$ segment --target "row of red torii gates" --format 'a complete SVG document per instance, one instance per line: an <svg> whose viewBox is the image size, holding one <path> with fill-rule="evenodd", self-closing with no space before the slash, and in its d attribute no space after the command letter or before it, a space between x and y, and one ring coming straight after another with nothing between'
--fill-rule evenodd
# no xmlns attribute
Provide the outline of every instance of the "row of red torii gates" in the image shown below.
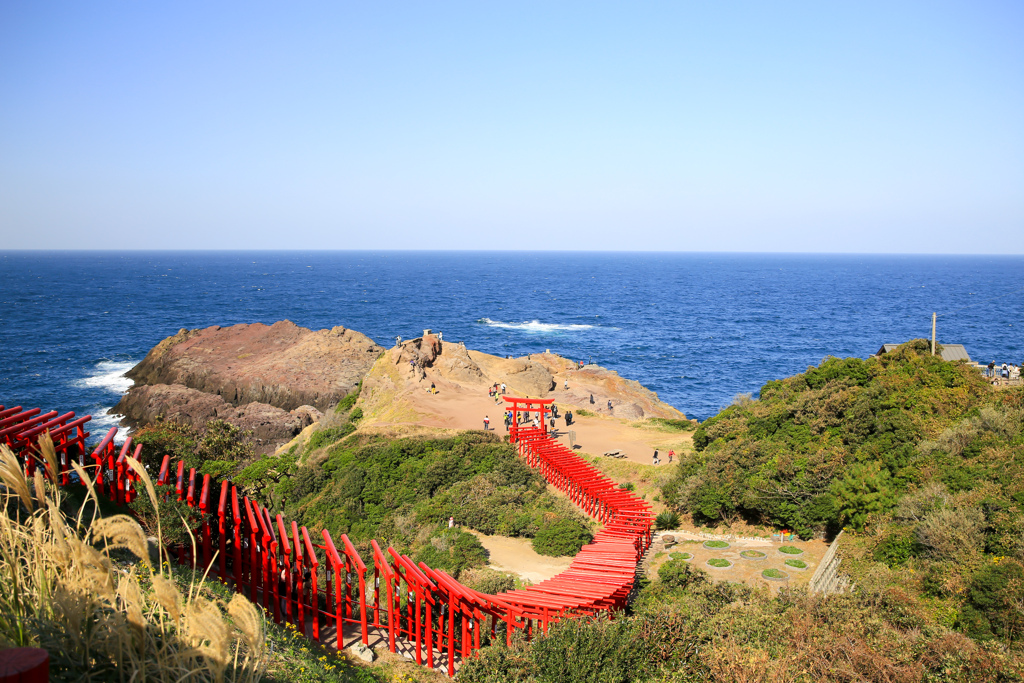
<svg viewBox="0 0 1024 683"><path fill-rule="evenodd" d="M345 625L358 629L362 643L369 646L371 630L385 637L392 653L400 646L414 650L415 662L454 674L457 660L470 656L483 645L503 638L509 644L516 629L530 637L558 620L621 610L634 584L637 564L651 542L652 512L646 502L617 485L548 434L544 424L551 400L504 397L514 415L509 438L525 461L603 526L560 575L525 588L495 595L483 594L459 583L455 578L372 540L366 550L372 558L369 566L346 534L335 540L328 531L311 532L244 495L230 480L218 481L164 455L156 482L161 496L173 498L199 510L202 521L195 530L197 557L187 545L171 549L182 564L203 566L261 606L275 622L289 622L310 639L322 643L333 634L333 645L343 650ZM121 505L137 498L139 477L125 458L140 460L142 446L128 437L118 449L115 443L116 428L111 428L93 450L86 449L88 416L0 406L0 440L19 456L27 474L32 475L38 464L38 439L48 432L58 454L58 472L46 474L60 486L79 483L69 463L74 460L85 466L98 493ZM519 412L537 412L541 427L518 425Z"/></svg>

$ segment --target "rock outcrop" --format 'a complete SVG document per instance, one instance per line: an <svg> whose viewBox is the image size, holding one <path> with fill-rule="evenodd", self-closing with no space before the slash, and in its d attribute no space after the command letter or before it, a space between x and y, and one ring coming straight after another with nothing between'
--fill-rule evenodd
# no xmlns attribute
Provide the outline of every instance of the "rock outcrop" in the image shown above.
<svg viewBox="0 0 1024 683"><path fill-rule="evenodd" d="M182 330L160 342L126 375L136 383L111 412L125 416L124 424L136 427L160 418L199 426L216 417L246 430L252 431L262 452L290 439L354 389L384 349L359 332L340 327L315 332L283 320L272 325L242 324L224 328L216 326L198 330Z"/></svg>
<svg viewBox="0 0 1024 683"><path fill-rule="evenodd" d="M239 406L232 406L217 395L203 392L180 385L157 384L136 387L123 398L113 410L117 413L123 415L129 424L142 424L161 419L199 427L214 419L221 419L245 431L252 432L258 451L269 452L277 445L291 439L305 427L320 419L322 413L312 406L301 406L289 412L265 403L254 402Z"/></svg>
<svg viewBox="0 0 1024 683"><path fill-rule="evenodd" d="M384 349L359 332L339 327L328 330L313 331L299 327L289 321L281 321L269 326L261 324L241 324L224 328L216 326L198 330L183 330L159 343L142 361L126 374L139 385L178 384L206 393L218 395L227 403L238 406L256 402L272 405L287 411L307 404L324 411L352 391Z"/></svg>
<svg viewBox="0 0 1024 683"><path fill-rule="evenodd" d="M681 419L685 417L681 412L659 400L657 395L636 382L622 378L614 371L594 366L581 369L572 361L553 354L537 354L516 358L505 358L467 349L460 343L442 342L437 335L427 333L423 337L405 341L384 353L365 377L360 402L364 412L364 425L417 425L457 429L478 428L484 415L499 416L504 412L504 401L489 391L496 385L505 384L508 396L549 398L565 409L588 408L591 412L623 420L634 421L654 417ZM609 399L613 405L613 410L606 409ZM595 404L590 403L590 395L595 396Z"/></svg>

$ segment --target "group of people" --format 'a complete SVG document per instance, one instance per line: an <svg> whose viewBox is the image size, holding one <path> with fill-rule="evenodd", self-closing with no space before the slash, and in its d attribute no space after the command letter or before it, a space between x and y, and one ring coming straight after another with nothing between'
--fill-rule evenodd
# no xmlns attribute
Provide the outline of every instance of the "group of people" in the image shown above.
<svg viewBox="0 0 1024 683"><path fill-rule="evenodd" d="M653 455L653 465L660 465L661 461L659 455L659 450L655 448ZM672 464L673 460L675 456L674 450L669 450L668 455L668 464Z"/></svg>
<svg viewBox="0 0 1024 683"><path fill-rule="evenodd" d="M998 368L994 360L988 364L985 375L995 384L1002 383L1019 382L1021 378L1021 368L1016 365L1003 363Z"/></svg>

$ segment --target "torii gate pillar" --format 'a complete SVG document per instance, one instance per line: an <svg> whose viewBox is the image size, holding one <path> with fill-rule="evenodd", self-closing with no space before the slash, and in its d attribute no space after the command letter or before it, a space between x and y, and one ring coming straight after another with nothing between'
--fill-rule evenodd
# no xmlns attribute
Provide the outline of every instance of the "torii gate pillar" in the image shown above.
<svg viewBox="0 0 1024 683"><path fill-rule="evenodd" d="M511 405L512 417L512 424L509 430L510 436L510 442L514 443L518 440L519 432L519 427L518 420L520 412L530 413L536 411L540 419L540 430L542 434L547 434L547 426L546 422L549 406L554 403L554 399L539 399L523 398L504 396L504 400Z"/></svg>

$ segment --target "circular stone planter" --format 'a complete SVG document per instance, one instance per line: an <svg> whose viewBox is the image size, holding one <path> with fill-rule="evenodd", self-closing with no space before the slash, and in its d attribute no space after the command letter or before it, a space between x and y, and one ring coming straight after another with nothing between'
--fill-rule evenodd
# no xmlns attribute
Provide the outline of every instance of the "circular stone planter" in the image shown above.
<svg viewBox="0 0 1024 683"><path fill-rule="evenodd" d="M805 552L801 549L793 546L781 546L778 550L780 554L784 556L793 557L801 555Z"/></svg>
<svg viewBox="0 0 1024 683"><path fill-rule="evenodd" d="M745 559L757 561L763 560L767 558L767 554L763 552L754 550L745 550L740 553L741 557Z"/></svg>
<svg viewBox="0 0 1024 683"><path fill-rule="evenodd" d="M717 558L713 558L707 561L707 565L715 569L727 569L733 567L732 563L727 560ZM725 563L724 565L720 564L711 564L716 561Z"/></svg>
<svg viewBox="0 0 1024 683"><path fill-rule="evenodd" d="M789 568L799 571L806 571L808 567L807 563L801 560L795 559L789 559L785 561L785 565Z"/></svg>
<svg viewBox="0 0 1024 683"><path fill-rule="evenodd" d="M789 577L787 573L776 569L766 569L761 573L761 577L770 581L786 581Z"/></svg>
<svg viewBox="0 0 1024 683"><path fill-rule="evenodd" d="M728 542L716 540L712 540L710 541L706 541L703 543L703 547L709 549L716 549L718 550L730 548L730 544Z"/></svg>
<svg viewBox="0 0 1024 683"><path fill-rule="evenodd" d="M688 561L692 559L692 554L688 553L680 552L673 552L668 555L671 560L681 560Z"/></svg>

